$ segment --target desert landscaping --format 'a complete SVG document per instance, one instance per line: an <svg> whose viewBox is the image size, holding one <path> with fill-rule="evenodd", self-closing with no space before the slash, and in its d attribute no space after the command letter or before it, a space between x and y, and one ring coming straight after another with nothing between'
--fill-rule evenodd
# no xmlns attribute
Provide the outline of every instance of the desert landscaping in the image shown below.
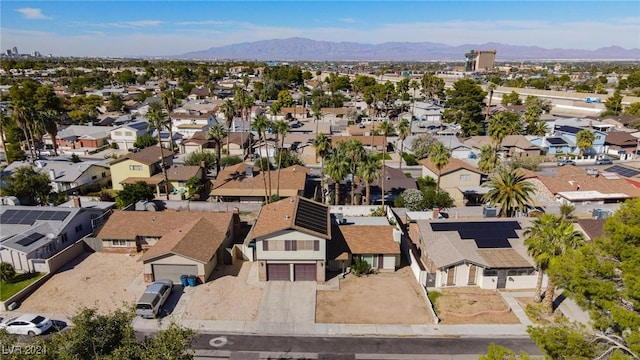
<svg viewBox="0 0 640 360"><path fill-rule="evenodd" d="M442 324L450 325L459 324L516 324L521 323L499 293L493 290L485 290L474 287L467 288L446 288L441 291L442 295L437 298L435 306Z"/></svg>

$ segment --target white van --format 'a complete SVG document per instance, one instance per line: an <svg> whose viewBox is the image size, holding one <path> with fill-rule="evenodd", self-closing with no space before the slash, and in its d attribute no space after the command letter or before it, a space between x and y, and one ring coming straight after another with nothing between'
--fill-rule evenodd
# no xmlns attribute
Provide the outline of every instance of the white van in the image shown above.
<svg viewBox="0 0 640 360"><path fill-rule="evenodd" d="M147 286L146 290L136 304L136 315L146 318L154 318L160 315L162 307L168 298L172 290L173 282L172 280L158 280Z"/></svg>

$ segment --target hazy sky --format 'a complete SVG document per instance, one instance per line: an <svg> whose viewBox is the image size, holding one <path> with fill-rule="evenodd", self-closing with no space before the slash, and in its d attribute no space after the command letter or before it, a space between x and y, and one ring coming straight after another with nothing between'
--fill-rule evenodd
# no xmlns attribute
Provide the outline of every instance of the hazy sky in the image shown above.
<svg viewBox="0 0 640 360"><path fill-rule="evenodd" d="M613 45L629 48L640 48L640 1L501 1L285 1L92 1L13 1L1 0L0 5L0 51L17 46L20 53L29 53L36 50L42 53L64 56L151 56L174 55L229 44L278 38L303 37L315 40L344 41L377 44L390 41L432 42L450 45L481 44L489 42L557 48L595 49Z"/></svg>

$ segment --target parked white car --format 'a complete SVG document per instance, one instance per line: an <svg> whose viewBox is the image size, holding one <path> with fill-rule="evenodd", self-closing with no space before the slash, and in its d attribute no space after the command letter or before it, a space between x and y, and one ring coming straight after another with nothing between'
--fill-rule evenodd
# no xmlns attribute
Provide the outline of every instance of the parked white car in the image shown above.
<svg viewBox="0 0 640 360"><path fill-rule="evenodd" d="M0 323L0 328L5 329L8 333L13 334L34 336L43 334L52 327L52 321L48 318L40 315L30 314L26 314L19 316Z"/></svg>

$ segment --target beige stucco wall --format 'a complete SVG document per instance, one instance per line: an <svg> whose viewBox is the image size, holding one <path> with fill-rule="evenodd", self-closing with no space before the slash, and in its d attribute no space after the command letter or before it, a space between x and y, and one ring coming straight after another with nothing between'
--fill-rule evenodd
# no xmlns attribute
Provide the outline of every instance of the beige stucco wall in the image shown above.
<svg viewBox="0 0 640 360"><path fill-rule="evenodd" d="M171 264L186 265L197 265L198 275L206 274L205 268L205 264L200 262L177 255L171 255L166 257L154 260L143 265L143 270L145 274L152 274L152 264L166 264L173 265Z"/></svg>
<svg viewBox="0 0 640 360"><path fill-rule="evenodd" d="M119 183L129 177L150 177L151 175L150 167L133 160L125 160L111 166L112 186L113 190L122 190L123 186ZM128 169L130 165L138 165L142 166L142 170L138 171Z"/></svg>
<svg viewBox="0 0 640 360"><path fill-rule="evenodd" d="M458 190L458 187L471 186L480 186L481 174L465 169L459 169L459 170L449 173L443 175L440 181L440 185L441 189L447 191L453 200L460 206L463 202L463 196L462 192ZM438 174L433 172L424 166L423 167L422 176L429 176L437 180ZM461 180L461 176L468 176L468 180Z"/></svg>
<svg viewBox="0 0 640 360"><path fill-rule="evenodd" d="M256 258L259 260L287 260L291 261L302 260L325 260L326 248L326 241L321 238L296 231L288 230L290 231L284 231L265 239L267 240L297 240L310 241L319 240L319 251L308 250L286 251L263 251L263 246L262 242L264 239L260 239L256 240Z"/></svg>

